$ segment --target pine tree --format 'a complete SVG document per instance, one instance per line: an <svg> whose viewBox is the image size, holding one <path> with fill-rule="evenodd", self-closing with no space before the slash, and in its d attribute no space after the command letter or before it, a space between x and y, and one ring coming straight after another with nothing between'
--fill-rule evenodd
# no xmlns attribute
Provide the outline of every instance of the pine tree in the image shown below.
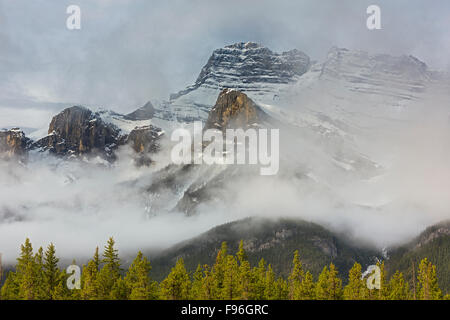
<svg viewBox="0 0 450 320"><path fill-rule="evenodd" d="M307 272L302 281L299 286L298 286L296 291L294 291L294 299L301 300L314 300L315 298L315 285L312 274L308 271Z"/></svg>
<svg viewBox="0 0 450 320"><path fill-rule="evenodd" d="M35 281L35 299L41 300L44 299L51 299L51 297L47 297L46 292L46 287L44 269L44 252L42 247L40 247L35 255L34 273Z"/></svg>
<svg viewBox="0 0 450 320"><path fill-rule="evenodd" d="M151 268L150 262L148 261L146 257L143 257L143 254L139 251L136 257L130 266L124 279L124 282L127 289L127 298L134 300L143 300L156 299L157 295L157 287L155 283L151 280L149 275Z"/></svg>
<svg viewBox="0 0 450 320"><path fill-rule="evenodd" d="M302 264L299 258L299 253L297 249L294 253L293 263L293 267L288 279L289 283L289 297L292 301L293 300L299 297L295 297L295 292L298 292L301 283L304 277L304 273L303 269Z"/></svg>
<svg viewBox="0 0 450 320"><path fill-rule="evenodd" d="M118 255L118 251L114 248L115 242L111 236L108 241L105 247L102 260L103 266L97 276L98 295L100 299L110 299L112 290L117 281L120 277L120 260ZM94 262L94 269L95 267L95 260Z"/></svg>
<svg viewBox="0 0 450 320"><path fill-rule="evenodd" d="M0 299L3 300L15 300L19 299L19 289L18 282L16 278L16 273L12 272L9 272L4 284L3 285L0 291Z"/></svg>
<svg viewBox="0 0 450 320"><path fill-rule="evenodd" d="M437 283L436 268L431 262L430 263L426 257L421 262L419 266L418 275L417 279L418 279L417 287L418 289L418 300L435 300L442 299L442 293Z"/></svg>
<svg viewBox="0 0 450 320"><path fill-rule="evenodd" d="M212 275L214 282L214 286L213 284L212 291L213 299L221 299L223 291L224 285L224 280L227 262L227 252L228 250L226 242L223 242L219 251L216 258L216 261L212 269Z"/></svg>
<svg viewBox="0 0 450 320"><path fill-rule="evenodd" d="M43 298L43 280L42 267L43 269L42 259L43 253L41 247L33 257L33 249L30 240L27 238L25 242L21 247L21 252L16 268L16 274L15 278L18 286L18 299L30 300Z"/></svg>
<svg viewBox="0 0 450 320"><path fill-rule="evenodd" d="M56 252L55 247L52 242L47 248L44 258L44 266L43 264L44 273L45 293L46 299L53 299L53 292L57 286L59 281L60 273L58 266L59 259L56 256Z"/></svg>
<svg viewBox="0 0 450 320"><path fill-rule="evenodd" d="M239 270L237 262L234 256L228 255L226 258L226 262L223 283L223 287L221 297L223 299L230 300L235 299L239 297Z"/></svg>
<svg viewBox="0 0 450 320"><path fill-rule="evenodd" d="M111 271L113 273L116 275L120 275L120 261L119 257L118 252L119 251L114 248L115 243L114 238L110 237L104 250L102 263L104 264L104 267L108 267ZM94 262L97 267L98 265L98 250L97 248L94 257Z"/></svg>
<svg viewBox="0 0 450 320"><path fill-rule="evenodd" d="M203 266L204 271L204 275L202 283L202 294L201 299L210 300L214 299L215 281L212 272L211 273L210 268L207 264Z"/></svg>
<svg viewBox="0 0 450 320"><path fill-rule="evenodd" d="M265 290L264 295L267 300L273 300L277 299L277 292L275 274L273 270L271 265L269 263L266 273L266 275Z"/></svg>
<svg viewBox="0 0 450 320"><path fill-rule="evenodd" d="M342 281L339 277L338 275L338 271L333 263L330 264L329 272L329 276L328 280L329 284L329 289L330 299L333 300L337 300L342 299L343 294L342 287Z"/></svg>
<svg viewBox="0 0 450 320"><path fill-rule="evenodd" d="M100 265L99 250L98 245L95 250L95 252L93 258L94 266L96 267L97 271L97 273L100 269Z"/></svg>
<svg viewBox="0 0 450 320"><path fill-rule="evenodd" d="M265 298L266 273L266 264L263 258L261 258L257 267L253 268L252 273L252 278L250 290L250 299L255 300L264 300Z"/></svg>
<svg viewBox="0 0 450 320"><path fill-rule="evenodd" d="M247 255L244 249L244 247L243 240L241 240L239 244L238 252L236 254L239 263L242 264L243 262L248 260Z"/></svg>
<svg viewBox="0 0 450 320"><path fill-rule="evenodd" d="M80 298L84 300L94 300L99 298L99 290L97 282L98 270L93 260L89 261L87 266L83 265L81 280L81 287Z"/></svg>
<svg viewBox="0 0 450 320"><path fill-rule="evenodd" d="M66 272L65 270L61 271L58 271L58 274L56 280L54 289L52 292L52 300L76 300L80 298L80 290L78 289L74 289L72 290L68 289L67 285L67 281L69 276ZM74 264L76 263L71 263Z"/></svg>
<svg viewBox="0 0 450 320"><path fill-rule="evenodd" d="M330 270L325 266L323 270L319 277L318 282L316 286L316 299L321 300L338 300L342 298L342 281L338 278L338 273L334 265L335 264L330 263Z"/></svg>
<svg viewBox="0 0 450 320"><path fill-rule="evenodd" d="M389 283L389 294L388 299L391 300L408 300L410 297L409 287L407 282L405 281L402 273L398 271L396 271L394 275L392 277Z"/></svg>
<svg viewBox="0 0 450 320"><path fill-rule="evenodd" d="M239 245L239 249L236 255L238 259L239 265L239 271L238 269L239 277L238 288L240 299L244 300L248 300L250 296L250 292L252 284L252 276L250 263L248 262L246 253L243 246L243 241L241 240Z"/></svg>
<svg viewBox="0 0 450 320"><path fill-rule="evenodd" d="M204 294L204 290L203 286L204 284L203 269L199 263L197 267L197 268L193 275L192 287L191 288L190 295L190 299L195 300L200 300L204 299L205 295Z"/></svg>
<svg viewBox="0 0 450 320"><path fill-rule="evenodd" d="M111 300L128 300L130 297L130 290L125 280L121 277L119 277L114 284L111 290L110 297ZM132 300L145 300L142 298L136 298Z"/></svg>
<svg viewBox="0 0 450 320"><path fill-rule="evenodd" d="M359 263L355 262L353 266L349 271L349 280L348 284L344 287L344 298L347 300L363 300L367 298L368 294L368 289L365 282L362 278L362 268Z"/></svg>
<svg viewBox="0 0 450 320"><path fill-rule="evenodd" d="M377 290L375 290L375 297L372 297L372 293L369 289L369 296L370 298L374 298L380 300L388 300L390 295L390 289L389 284L386 278L386 273L384 261L382 262L377 262L377 264L376 264L380 271L380 288Z"/></svg>
<svg viewBox="0 0 450 320"><path fill-rule="evenodd" d="M287 282L283 278L279 277L276 283L276 294L277 300L287 300L289 295L289 290Z"/></svg>
<svg viewBox="0 0 450 320"><path fill-rule="evenodd" d="M189 276L185 268L183 259L181 257L177 262L175 267L171 271L167 278L162 281L161 286L161 295L162 299L169 300L184 300L189 299L190 284L191 285Z"/></svg>
<svg viewBox="0 0 450 320"><path fill-rule="evenodd" d="M316 285L316 299L321 300L327 300L329 296L328 291L328 282L329 272L327 267L325 266L319 276L318 281Z"/></svg>

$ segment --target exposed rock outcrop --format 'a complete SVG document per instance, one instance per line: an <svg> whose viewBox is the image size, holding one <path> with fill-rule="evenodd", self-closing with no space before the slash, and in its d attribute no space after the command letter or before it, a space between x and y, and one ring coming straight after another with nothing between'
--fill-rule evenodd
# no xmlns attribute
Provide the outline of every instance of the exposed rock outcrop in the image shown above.
<svg viewBox="0 0 450 320"><path fill-rule="evenodd" d="M215 50L210 57L206 64L202 69L194 85L176 94L171 95L172 100L188 93L202 86L222 89L232 84L236 85L236 89L244 91L261 90L261 84L267 83L271 84L288 83L294 80L295 76L300 76L306 72L310 66L310 58L304 53L296 49L281 53L276 53L265 47L253 42L237 43Z"/></svg>
<svg viewBox="0 0 450 320"><path fill-rule="evenodd" d="M98 155L108 160L115 160L115 150L122 145L129 144L140 155L157 152L159 148L158 140L164 133L161 129L151 125L142 126L142 122L135 122L123 115L111 112L114 116L114 122L122 119L126 121L123 125L129 126L127 130L117 126L113 121L109 121L101 112L94 112L87 108L79 106L74 106L64 110L55 116L50 123L47 136L34 142L25 136L23 132L18 129L0 131L0 157L10 157L14 155L26 155L29 150L47 151L60 156ZM135 112L135 119L144 117L143 113L137 112L150 109L145 106ZM130 132L130 127L136 124L141 126L136 126Z"/></svg>
<svg viewBox="0 0 450 320"><path fill-rule="evenodd" d="M259 126L262 122L266 121L268 117L261 108L256 105L247 95L239 91L231 89L224 89L219 95L215 105L210 112L204 128L207 129L215 128L223 131L229 128L240 128L245 129L249 127Z"/></svg>
<svg viewBox="0 0 450 320"><path fill-rule="evenodd" d="M29 147L31 140L27 138L21 130L17 128L14 128L10 130L4 130L0 131L0 157L9 158L16 156L20 157L25 155L28 147Z"/></svg>
<svg viewBox="0 0 450 320"><path fill-rule="evenodd" d="M112 151L117 147L120 136L120 131L112 125L103 122L101 118L89 109L79 106L75 106L64 110L53 118L50 124L48 132L48 136L38 141L34 146L43 148L43 149L60 155L71 154L78 154L76 155L91 153L95 152L112 158Z"/></svg>
<svg viewBox="0 0 450 320"><path fill-rule="evenodd" d="M162 129L156 127L151 125L147 126L134 128L126 138L126 143L130 144L134 151L138 153L142 153L155 152L159 151L160 146L157 141L163 133Z"/></svg>

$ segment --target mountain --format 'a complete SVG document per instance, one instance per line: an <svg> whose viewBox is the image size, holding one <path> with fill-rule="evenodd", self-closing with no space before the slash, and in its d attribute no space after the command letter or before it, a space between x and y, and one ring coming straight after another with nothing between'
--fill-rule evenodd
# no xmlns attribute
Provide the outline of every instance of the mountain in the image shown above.
<svg viewBox="0 0 450 320"><path fill-rule="evenodd" d="M148 101L145 105L131 113L128 114L123 117L130 120L148 120L154 117L155 109L154 107L150 101Z"/></svg>
<svg viewBox="0 0 450 320"><path fill-rule="evenodd" d="M232 184L245 177L250 178L260 174L257 167L241 165L214 165L198 166L192 164L181 166L170 165L154 173L152 183L146 190L152 195L153 203L152 207L155 212L170 211L182 212L188 215L195 215L198 206L209 202L228 201L221 191L228 184ZM219 130L225 135L226 129L270 128L274 120L270 117L251 99L244 93L234 89L224 89L219 95L214 106L209 112L208 118L202 130L213 129Z"/></svg>
<svg viewBox="0 0 450 320"><path fill-rule="evenodd" d="M25 155L26 151L30 144L31 140L27 138L23 132L18 128L14 128L9 130L0 130L0 158L4 158L21 157Z"/></svg>
<svg viewBox="0 0 450 320"><path fill-rule="evenodd" d="M8 155L13 154L23 155L32 150L51 153L60 156L79 156L83 155L100 156L107 160L113 161L115 157L115 152L119 146L128 144L136 153L145 154L159 151L158 140L165 131L151 124L150 118L144 120L146 112L150 109L151 104L146 105L127 116L106 110L102 110L95 112L83 106L74 106L65 109L53 117L50 123L47 135L34 141L26 137L24 133L17 129L0 132L0 153Z"/></svg>
<svg viewBox="0 0 450 320"><path fill-rule="evenodd" d="M413 99L415 93L419 93L425 90L426 82L430 79L431 75L426 64L418 59L410 55L394 56L383 54L372 54L362 51L333 47L329 52L326 61L322 64L320 77L324 79L334 80L339 79L347 83L349 89L358 92L370 94L376 94L396 96L400 98L409 99Z"/></svg>
<svg viewBox="0 0 450 320"><path fill-rule="evenodd" d="M426 258L433 263L436 267L439 284L444 293L450 293L450 220L448 220L429 227L413 240L401 246L392 249L389 254L389 258L386 263L387 269L391 274L398 270L404 273L405 277L408 281L412 282L413 274L417 277L417 270L421 260Z"/></svg>
<svg viewBox="0 0 450 320"><path fill-rule="evenodd" d="M208 118L203 129L217 129L225 132L226 128L239 128L244 129L261 125L265 121L267 121L268 117L261 108L252 101L246 94L234 89L224 89L218 96L216 103L209 113Z"/></svg>
<svg viewBox="0 0 450 320"><path fill-rule="evenodd" d="M113 156L112 152L118 144L120 137L119 130L113 126L109 125L102 120L99 115L84 107L75 106L64 110L53 118L49 126L48 135L34 144L34 146L47 150L58 155L82 154L86 154L95 152L102 153L108 158Z"/></svg>
<svg viewBox="0 0 450 320"><path fill-rule="evenodd" d="M254 267L262 257L267 263L272 265L275 272L286 277L291 270L291 264L295 250L299 250L300 257L304 267L312 272L316 278L324 266L332 262L336 265L342 278L347 278L348 271L357 260L364 268L377 262L377 257L381 257L381 253L375 249L350 240L344 236L330 231L316 224L296 219L248 218L218 226L205 233L194 238L180 243L156 255L151 255L152 271L152 278L161 279L167 275L171 266L175 265L177 259L183 258L187 269L191 272L195 270L198 264L213 264L223 241L227 242L230 253L237 253L240 240L242 240L250 262Z"/></svg>
<svg viewBox="0 0 450 320"><path fill-rule="evenodd" d="M232 88L244 92L253 98L258 97L273 100L279 94L279 88L294 82L308 70L311 64L309 56L298 50L293 50L281 53L276 53L265 47L253 42L241 43L227 46L214 51L201 71L194 84L179 92L170 96L170 108L178 121L206 120L209 111L214 104L215 99L223 89Z"/></svg>

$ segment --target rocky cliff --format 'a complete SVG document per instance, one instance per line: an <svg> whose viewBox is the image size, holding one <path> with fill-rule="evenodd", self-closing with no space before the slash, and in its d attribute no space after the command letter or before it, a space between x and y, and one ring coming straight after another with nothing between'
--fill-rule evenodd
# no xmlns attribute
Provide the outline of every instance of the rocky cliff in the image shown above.
<svg viewBox="0 0 450 320"><path fill-rule="evenodd" d="M81 106L75 106L65 109L54 117L51 121L48 130L48 135L34 142L27 138L23 132L18 129L0 131L0 155L8 156L15 155L24 155L30 150L46 151L61 156L98 155L108 160L115 160L115 150L120 146L129 144L136 153L142 154L153 153L159 151L159 145L158 141L163 134L163 130L147 123L142 118L148 116L149 104L126 116L110 111L107 118L105 111L96 112ZM113 121L124 126L116 125Z"/></svg>
<svg viewBox="0 0 450 320"><path fill-rule="evenodd" d="M48 132L48 136L36 142L35 146L60 155L75 154L99 153L108 157L113 156L112 152L118 145L120 134L119 130L113 126L102 121L100 117L90 110L79 106L75 106L64 110L53 118L49 126Z"/></svg>
<svg viewBox="0 0 450 320"><path fill-rule="evenodd" d="M210 112L204 128L208 129L212 128L221 130L225 130L228 128L240 128L245 129L249 127L260 125L263 121L267 119L267 115L245 94L239 91L232 89L224 89L219 95L215 105Z"/></svg>
<svg viewBox="0 0 450 320"><path fill-rule="evenodd" d="M4 130L0 131L0 157L10 158L16 156L24 156L28 147L30 144L30 139L27 138L24 133L17 128L14 128L10 130Z"/></svg>

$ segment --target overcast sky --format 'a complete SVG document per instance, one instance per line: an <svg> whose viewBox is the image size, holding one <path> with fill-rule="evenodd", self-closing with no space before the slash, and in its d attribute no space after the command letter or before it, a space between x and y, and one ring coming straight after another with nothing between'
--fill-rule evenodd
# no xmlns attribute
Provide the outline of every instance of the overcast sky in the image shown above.
<svg viewBox="0 0 450 320"><path fill-rule="evenodd" d="M395 54L413 54L434 68L449 69L450 51L450 0L421 1L341 0L270 1L252 0L243 1L181 0L160 1L150 0L0 0L0 108L8 108L9 112L34 109L50 112L61 107L57 102L102 106L121 111L131 110L154 98L166 99L170 93L175 92L192 83L214 49L240 41L256 41L276 51L298 48L317 60L322 60L331 46ZM366 7L374 3L381 7L382 30L370 31L366 28ZM81 7L81 30L70 31L66 27L66 7L72 3Z"/></svg>

